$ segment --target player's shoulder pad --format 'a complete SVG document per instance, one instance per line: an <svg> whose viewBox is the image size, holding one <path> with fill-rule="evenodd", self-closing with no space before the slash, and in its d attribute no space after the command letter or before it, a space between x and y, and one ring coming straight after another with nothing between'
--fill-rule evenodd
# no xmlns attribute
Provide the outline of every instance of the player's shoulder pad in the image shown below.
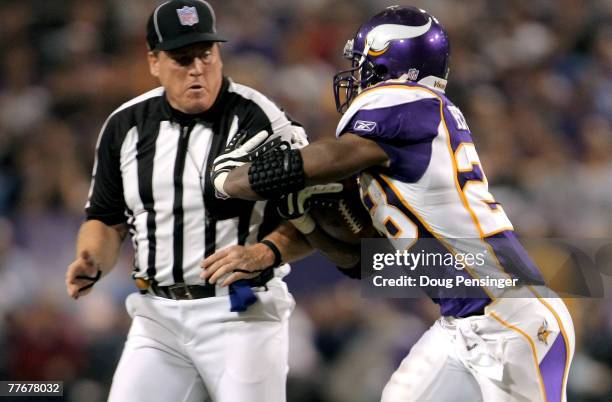
<svg viewBox="0 0 612 402"><path fill-rule="evenodd" d="M358 95L342 117L336 129L336 136L340 136L343 132L348 131L347 125L351 122L354 116L361 110L366 110L386 108L427 99L440 99L441 95L419 84L404 81L400 82L388 81L367 89Z"/></svg>

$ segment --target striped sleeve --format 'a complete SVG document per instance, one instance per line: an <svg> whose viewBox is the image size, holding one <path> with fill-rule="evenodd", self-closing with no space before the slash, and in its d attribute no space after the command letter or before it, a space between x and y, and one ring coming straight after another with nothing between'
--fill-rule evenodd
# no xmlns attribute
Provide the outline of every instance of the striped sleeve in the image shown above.
<svg viewBox="0 0 612 402"><path fill-rule="evenodd" d="M126 207L123 194L123 186L120 168L120 138L119 116L115 114L106 121L99 135L96 147L96 153L88 199L85 209L87 220L99 220L108 225L115 225L126 221L125 211Z"/></svg>

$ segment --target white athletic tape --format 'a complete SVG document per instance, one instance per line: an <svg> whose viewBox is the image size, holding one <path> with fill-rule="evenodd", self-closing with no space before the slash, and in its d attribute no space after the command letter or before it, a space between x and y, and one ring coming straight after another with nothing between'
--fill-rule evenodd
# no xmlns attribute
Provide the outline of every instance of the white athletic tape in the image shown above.
<svg viewBox="0 0 612 402"><path fill-rule="evenodd" d="M255 135L238 148L237 147L236 151L240 151L241 156L245 155L251 152L263 143L268 137L268 133L265 131L261 131Z"/></svg>
<svg viewBox="0 0 612 402"><path fill-rule="evenodd" d="M230 172L221 172L214 180L214 185L216 192L216 196L221 199L225 199L229 198L229 195L225 192L224 188L224 184L226 180L229 173Z"/></svg>
<svg viewBox="0 0 612 402"><path fill-rule="evenodd" d="M293 226L303 234L307 235L313 232L316 226L315 222L311 216L307 214L305 214L300 217L295 219L290 220Z"/></svg>

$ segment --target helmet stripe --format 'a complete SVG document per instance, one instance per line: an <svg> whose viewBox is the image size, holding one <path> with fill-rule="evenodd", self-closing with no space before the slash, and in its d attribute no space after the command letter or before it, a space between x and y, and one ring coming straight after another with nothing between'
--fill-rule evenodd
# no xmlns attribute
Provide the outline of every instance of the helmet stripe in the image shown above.
<svg viewBox="0 0 612 402"><path fill-rule="evenodd" d="M414 38L423 35L429 31L432 25L432 20L430 17L424 26L408 26L396 24L386 24L380 25L374 28L367 34L366 41L374 51L380 51L388 47L391 40L408 39Z"/></svg>

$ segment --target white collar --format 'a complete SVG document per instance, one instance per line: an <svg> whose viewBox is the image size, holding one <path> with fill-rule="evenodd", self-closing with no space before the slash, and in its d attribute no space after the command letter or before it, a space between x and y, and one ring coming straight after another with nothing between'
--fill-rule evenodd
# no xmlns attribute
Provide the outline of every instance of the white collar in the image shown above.
<svg viewBox="0 0 612 402"><path fill-rule="evenodd" d="M444 93L447 85L447 80L438 77L432 76L428 76L418 81L418 83L431 89Z"/></svg>
<svg viewBox="0 0 612 402"><path fill-rule="evenodd" d="M416 82L419 84L439 92L444 93L447 85L447 80L434 76L427 76ZM386 83L396 83L415 82L408 79L406 73L398 78L394 79L390 79L385 81L380 82L379 84Z"/></svg>

